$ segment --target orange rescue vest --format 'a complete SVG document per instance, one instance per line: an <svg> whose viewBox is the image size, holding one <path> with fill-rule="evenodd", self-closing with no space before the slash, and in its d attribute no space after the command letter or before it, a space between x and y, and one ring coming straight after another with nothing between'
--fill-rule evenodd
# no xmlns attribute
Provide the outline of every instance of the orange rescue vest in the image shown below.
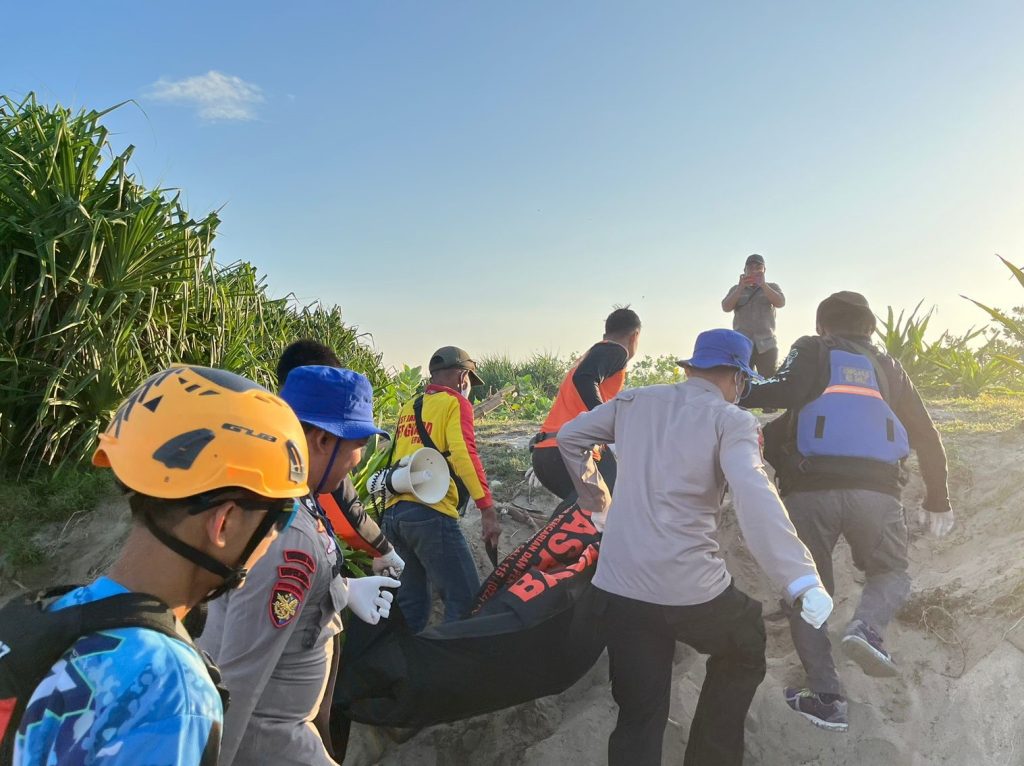
<svg viewBox="0 0 1024 766"><path fill-rule="evenodd" d="M560 386L557 396L550 412L541 429L541 433L554 434L566 423L588 410L573 382L573 376L580 363L587 358L585 354L569 371ZM626 371L623 369L600 382L599 389L602 400L606 402L615 397L624 388ZM557 441L554 436L536 444L533 448L557 447Z"/></svg>

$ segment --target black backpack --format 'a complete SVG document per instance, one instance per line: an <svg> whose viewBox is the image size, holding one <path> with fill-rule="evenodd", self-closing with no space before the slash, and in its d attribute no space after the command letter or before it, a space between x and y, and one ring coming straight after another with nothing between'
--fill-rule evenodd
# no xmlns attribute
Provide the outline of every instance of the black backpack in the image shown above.
<svg viewBox="0 0 1024 766"><path fill-rule="evenodd" d="M13 762L15 736L29 699L55 663L82 636L106 630L133 627L150 629L177 639L195 649L201 655L226 709L228 692L220 685L220 673L207 656L196 648L188 634L165 604L154 596L141 593L126 593L53 611L44 610L58 598L80 586L65 586L38 593L34 596L24 595L13 599L0 610L0 766L10 766Z"/></svg>

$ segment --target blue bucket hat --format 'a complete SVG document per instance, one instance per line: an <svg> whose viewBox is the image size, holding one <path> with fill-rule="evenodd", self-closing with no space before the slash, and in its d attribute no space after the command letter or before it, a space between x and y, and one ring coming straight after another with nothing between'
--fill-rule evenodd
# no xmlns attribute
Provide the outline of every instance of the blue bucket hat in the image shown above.
<svg viewBox="0 0 1024 766"><path fill-rule="evenodd" d="M689 359L677 361L678 366L705 369L720 366L728 366L740 369L754 380L763 380L749 365L754 345L747 337L738 332L727 329L714 329L700 333L696 339L693 356Z"/></svg>
<svg viewBox="0 0 1024 766"><path fill-rule="evenodd" d="M280 395L291 407L300 421L321 429L341 439L352 440L363 439L373 435L388 435L385 431L377 428L373 420L372 404L373 390L369 380L363 375L348 369L314 365L298 367L290 372Z"/></svg>

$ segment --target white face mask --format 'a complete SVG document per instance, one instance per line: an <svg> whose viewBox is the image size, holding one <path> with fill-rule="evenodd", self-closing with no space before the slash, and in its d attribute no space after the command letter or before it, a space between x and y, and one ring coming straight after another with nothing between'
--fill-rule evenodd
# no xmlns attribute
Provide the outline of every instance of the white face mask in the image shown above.
<svg viewBox="0 0 1024 766"><path fill-rule="evenodd" d="M468 374L463 381L461 387L461 391L462 395L468 399L472 386Z"/></svg>

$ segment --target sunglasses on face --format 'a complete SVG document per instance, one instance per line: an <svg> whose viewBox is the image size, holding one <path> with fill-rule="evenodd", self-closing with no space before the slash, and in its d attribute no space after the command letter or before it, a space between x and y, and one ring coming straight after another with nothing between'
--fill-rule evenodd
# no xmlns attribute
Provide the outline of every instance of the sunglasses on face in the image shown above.
<svg viewBox="0 0 1024 766"><path fill-rule="evenodd" d="M235 504L247 511L266 510L268 516L273 518L273 525L280 534L289 528L294 520L299 507L298 499L290 498L276 500L268 499L234 500Z"/></svg>
<svg viewBox="0 0 1024 766"><path fill-rule="evenodd" d="M203 504L198 504L190 513L197 514L226 502L231 502L245 511L266 511L269 517L273 519L273 525L279 533L289 529L297 513L299 506L298 500L293 498L274 499L270 498L221 498L221 499Z"/></svg>

